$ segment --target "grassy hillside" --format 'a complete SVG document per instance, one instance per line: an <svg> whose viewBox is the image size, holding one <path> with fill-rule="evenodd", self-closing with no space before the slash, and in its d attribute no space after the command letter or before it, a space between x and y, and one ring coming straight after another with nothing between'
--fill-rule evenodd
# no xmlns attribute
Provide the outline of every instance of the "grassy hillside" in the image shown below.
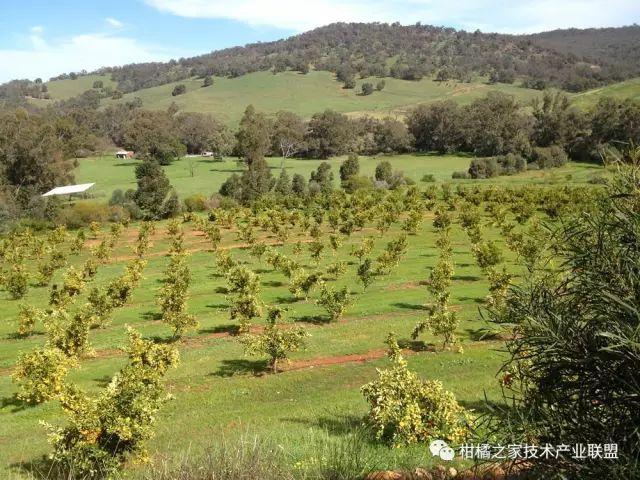
<svg viewBox="0 0 640 480"><path fill-rule="evenodd" d="M332 73L315 71L305 75L294 72L286 72L275 75L269 72L257 72L237 78L215 78L213 86L204 88L200 78L146 89L125 95L123 101L137 97L141 98L144 107L152 109L166 109L173 101L185 111L211 113L229 125L237 125L247 104L252 104L259 110L271 113L281 110L292 110L304 117L309 117L314 113L329 108L345 113L364 112L375 114L395 114L404 107L415 104L449 98L464 103L484 95L491 89L498 89L515 95L526 101L536 96L540 92L506 85L490 86L482 83L460 84L453 82L438 83L426 78L418 82L387 78L384 90L368 96L360 96L360 85L368 81L375 85L379 79L358 79L356 88L351 90L343 89L341 84L335 81ZM173 98L171 93L177 83L185 83L188 93Z"/></svg>
<svg viewBox="0 0 640 480"><path fill-rule="evenodd" d="M111 79L110 75L89 75L85 76L81 76L74 80L69 79L63 80L55 80L46 83L51 98L57 100L64 100L82 93L92 88L95 81L99 80L103 81L105 87L108 86L113 86L115 89L115 84Z"/></svg>
<svg viewBox="0 0 640 480"><path fill-rule="evenodd" d="M244 168L237 164L235 159L229 158L222 162L216 162L201 158L179 160L164 169L181 198L196 193L210 195L218 191L225 179L233 173L240 173ZM359 157L362 175L373 176L376 164L383 159L390 161L395 169L401 170L414 181L419 182L425 174L433 174L437 181L451 181L451 174L455 171L468 170L470 157L450 155L407 155L379 157ZM136 187L134 172L137 161L117 159L110 155L83 159L74 173L77 183L96 182L96 186L91 190L92 195L102 199L109 198L114 189L125 190ZM489 180L494 183L540 183L545 184L568 183L585 183L592 175L601 173L602 167L592 164L573 163L558 169L526 172L520 175L500 177ZM285 164L290 176L298 172L308 179L312 170L316 169L321 161L289 159ZM345 157L337 157L328 160L332 167L337 186L339 166ZM280 158L273 158L268 160L275 177L279 174ZM190 162L194 163L194 177L190 173ZM473 180L457 180L456 182L470 182Z"/></svg>
<svg viewBox="0 0 640 480"><path fill-rule="evenodd" d="M125 95L119 102L129 101L136 97L141 99L145 108L154 109L166 109L174 101L182 110L212 114L228 125L235 128L247 105L252 104L259 110L272 113L282 110L293 111L306 118L327 108L352 115L401 116L409 108L417 104L449 99L465 104L496 90L513 95L525 104L540 95L539 91L506 84L489 85L482 78L473 83L437 82L426 78L420 81L409 81L386 77L384 90L365 96L360 95L360 86L365 82L378 83L378 78L358 79L356 89L345 90L330 72L313 71L306 75L290 71L274 75L269 72L256 72L236 78L215 77L214 86L202 87L202 79L194 78L180 82L144 89ZM610 95L615 97L640 99L640 78L570 96L580 107L587 108L597 102L598 98ZM107 85L114 85L108 76L91 75L75 80L60 80L47 83L52 100L36 100L43 105L79 94L91 88L95 80L102 80ZM170 94L178 83L185 84L188 93L174 97ZM104 99L103 106L115 103L113 99Z"/></svg>
<svg viewBox="0 0 640 480"><path fill-rule="evenodd" d="M620 99L630 98L640 102L640 78L636 78L630 80L599 88L580 93L573 96L573 100L575 104L581 107L588 107L596 103L600 98L607 97L612 97Z"/></svg>

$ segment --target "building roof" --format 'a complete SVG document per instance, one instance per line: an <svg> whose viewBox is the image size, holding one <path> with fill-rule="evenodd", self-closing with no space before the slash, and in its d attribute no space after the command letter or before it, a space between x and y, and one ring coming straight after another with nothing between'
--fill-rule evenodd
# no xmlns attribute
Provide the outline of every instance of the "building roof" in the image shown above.
<svg viewBox="0 0 640 480"><path fill-rule="evenodd" d="M72 185L57 187L49 191L42 195L44 197L58 195L64 195L76 193L80 193L85 191L92 187L96 183L88 183L84 184Z"/></svg>

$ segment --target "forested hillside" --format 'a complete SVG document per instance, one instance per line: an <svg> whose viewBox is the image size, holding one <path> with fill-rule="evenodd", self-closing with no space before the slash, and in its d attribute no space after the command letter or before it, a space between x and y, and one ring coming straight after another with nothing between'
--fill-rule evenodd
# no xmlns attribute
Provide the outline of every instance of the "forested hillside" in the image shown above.
<svg viewBox="0 0 640 480"><path fill-rule="evenodd" d="M346 88L354 88L356 77L393 77L408 80L418 80L427 76L443 81L471 82L475 75L486 76L490 82L511 83L519 79L525 87L540 89L556 87L575 92L640 76L640 27L636 25L622 28L560 30L532 35L508 35L465 31L419 24L409 26L375 23L336 23L285 39L225 49L199 56L162 63L146 63L104 68L100 72L113 80L116 85L109 85L108 94L113 96L196 77L204 78L218 76L235 78L252 72L293 70L305 74L311 69L333 72ZM19 95L47 99L48 93L42 81L14 81L0 87L0 98L10 98ZM56 79L77 78L79 73L60 74Z"/></svg>

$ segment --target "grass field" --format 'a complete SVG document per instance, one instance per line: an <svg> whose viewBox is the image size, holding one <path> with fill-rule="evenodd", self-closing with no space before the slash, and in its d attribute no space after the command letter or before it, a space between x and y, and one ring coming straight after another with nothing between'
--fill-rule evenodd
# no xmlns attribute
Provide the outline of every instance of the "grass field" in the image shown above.
<svg viewBox="0 0 640 480"><path fill-rule="evenodd" d="M164 168L170 180L181 198L196 193L210 195L217 192L225 179L233 173L241 173L244 167L230 157L221 162L196 157L191 159L181 159ZM470 180L451 180L451 174L456 171L467 171L471 157L451 155L419 155L408 154L402 155L371 157L360 157L361 175L373 176L377 163L383 160L389 160L395 169L404 171L408 177L419 183L424 174L433 174L437 181L474 182ZM97 182L90 192L95 198L108 199L115 188L125 190L136 187L134 171L137 160L121 160L110 155L80 159L79 167L74 171L77 183ZM491 183L546 183L550 184L569 183L586 183L591 176L600 172L602 167L591 164L575 162L558 169L525 172L519 175L490 179ZM298 172L308 179L311 172L317 168L321 160L312 160L287 159L285 164L290 176ZM336 186L339 182L339 166L345 157L337 157L327 160L333 168ZM275 177L279 174L281 158L271 158L267 160ZM191 178L189 162L194 162L194 176Z"/></svg>
<svg viewBox="0 0 640 480"><path fill-rule="evenodd" d="M600 98L609 97L620 99L630 98L640 102L640 78L636 78L627 81L573 95L573 100L575 104L581 107L588 107L595 104Z"/></svg>
<svg viewBox="0 0 640 480"><path fill-rule="evenodd" d="M330 72L312 71L306 75L289 71L275 75L270 72L256 72L236 78L215 77L213 86L202 88L202 79L195 78L141 90L127 94L120 100L104 99L102 105L128 101L138 96L142 101L144 107L151 109L166 109L174 101L182 110L212 114L226 124L233 127L237 125L247 105L252 104L259 110L271 114L281 110L290 110L308 119L312 114L328 108L351 115L402 116L408 108L417 104L449 99L465 104L485 95L490 91L500 91L513 95L525 105L540 95L540 91L504 84L488 85L485 79L479 78L472 83L436 82L428 77L418 82L387 78L384 90L365 96L360 95L360 86L365 82L377 83L378 78L358 79L356 89L345 90ZM52 100L32 100L41 106L79 94L91 88L95 80L102 80L105 85L115 86L108 75L89 75L73 80L60 80L47 83ZM579 107L588 108L603 96L612 96L620 98L640 98L640 79L633 79L628 81L572 95ZM187 93L175 97L170 94L178 83L186 84Z"/></svg>

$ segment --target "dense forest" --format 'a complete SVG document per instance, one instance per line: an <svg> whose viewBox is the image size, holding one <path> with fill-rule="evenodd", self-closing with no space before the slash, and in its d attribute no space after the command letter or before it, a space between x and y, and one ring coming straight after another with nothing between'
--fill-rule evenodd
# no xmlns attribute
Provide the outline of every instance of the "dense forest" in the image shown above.
<svg viewBox="0 0 640 480"><path fill-rule="evenodd" d="M491 82L512 83L520 78L526 87L541 89L553 86L569 91L580 91L640 75L640 26L586 30L570 29L531 35L510 35L466 31L420 24L405 26L399 24L367 23L336 23L285 39L225 49L194 57L175 60L166 63L156 62L103 68L99 73L110 73L117 86L116 95L177 81L196 76L206 78L211 75L234 77L257 71L279 71L292 70L306 73L311 68L335 73L338 80L350 85L355 77L384 76L415 80L428 76L441 80L470 81L476 75L487 76ZM11 98L17 95L47 98L46 86L38 81L18 80L0 86L0 98ZM74 78L87 72L61 74L56 79Z"/></svg>

